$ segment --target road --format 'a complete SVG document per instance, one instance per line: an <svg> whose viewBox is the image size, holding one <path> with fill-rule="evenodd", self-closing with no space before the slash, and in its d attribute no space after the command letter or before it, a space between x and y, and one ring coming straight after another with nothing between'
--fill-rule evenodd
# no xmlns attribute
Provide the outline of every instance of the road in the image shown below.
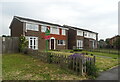
<svg viewBox="0 0 120 82"><path fill-rule="evenodd" d="M96 80L118 80L118 68L120 69L120 66L118 67L115 67L111 69L100 73Z"/></svg>

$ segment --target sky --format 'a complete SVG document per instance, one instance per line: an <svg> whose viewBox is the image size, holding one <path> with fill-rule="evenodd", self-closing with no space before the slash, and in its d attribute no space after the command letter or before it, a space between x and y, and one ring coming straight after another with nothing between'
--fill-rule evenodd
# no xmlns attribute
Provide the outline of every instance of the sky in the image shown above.
<svg viewBox="0 0 120 82"><path fill-rule="evenodd" d="M10 35L10 31L9 27L11 22L13 18L13 16L17 16L34 19L37 20L48 22L63 25L68 25L73 26L84 29L90 30L98 33L98 37L99 39L103 39L110 38L118 34L118 4L119 0L1 0L0 3L0 35Z"/></svg>

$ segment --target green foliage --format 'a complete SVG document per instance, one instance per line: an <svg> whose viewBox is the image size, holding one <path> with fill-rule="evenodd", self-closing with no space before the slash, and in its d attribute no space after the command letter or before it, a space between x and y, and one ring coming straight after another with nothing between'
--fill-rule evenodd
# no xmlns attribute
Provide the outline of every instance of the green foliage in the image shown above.
<svg viewBox="0 0 120 82"><path fill-rule="evenodd" d="M20 36L19 39L20 42L19 45L20 52L24 51L27 47L28 46L28 42L24 36Z"/></svg>
<svg viewBox="0 0 120 82"><path fill-rule="evenodd" d="M86 71L87 75L92 77L93 78L97 77L98 73L98 69L95 64L92 63L88 61L87 63L86 61L86 68L87 70Z"/></svg>
<svg viewBox="0 0 120 82"><path fill-rule="evenodd" d="M113 44L115 46L119 49L120 49L120 37L118 38L117 39Z"/></svg>
<svg viewBox="0 0 120 82"><path fill-rule="evenodd" d="M72 51L82 51L82 49L75 49Z"/></svg>
<svg viewBox="0 0 120 82"><path fill-rule="evenodd" d="M54 56L48 53L47 57L47 61L48 63L52 63L52 57Z"/></svg>

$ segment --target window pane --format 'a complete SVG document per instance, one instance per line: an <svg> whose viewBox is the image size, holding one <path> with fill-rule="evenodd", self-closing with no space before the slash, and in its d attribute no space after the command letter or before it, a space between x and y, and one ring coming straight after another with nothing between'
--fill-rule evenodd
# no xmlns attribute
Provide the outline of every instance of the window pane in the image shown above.
<svg viewBox="0 0 120 82"><path fill-rule="evenodd" d="M41 32L45 32L47 28L46 26L41 26Z"/></svg>
<svg viewBox="0 0 120 82"><path fill-rule="evenodd" d="M26 26L27 30L31 30L38 31L39 26L35 24L26 23Z"/></svg>
<svg viewBox="0 0 120 82"><path fill-rule="evenodd" d="M50 29L50 33L55 34L59 34L59 29L54 27L51 27Z"/></svg>
<svg viewBox="0 0 120 82"><path fill-rule="evenodd" d="M30 45L32 45L32 40L30 40Z"/></svg>
<svg viewBox="0 0 120 82"><path fill-rule="evenodd" d="M62 29L62 35L65 35L65 31L66 33L65 29Z"/></svg>

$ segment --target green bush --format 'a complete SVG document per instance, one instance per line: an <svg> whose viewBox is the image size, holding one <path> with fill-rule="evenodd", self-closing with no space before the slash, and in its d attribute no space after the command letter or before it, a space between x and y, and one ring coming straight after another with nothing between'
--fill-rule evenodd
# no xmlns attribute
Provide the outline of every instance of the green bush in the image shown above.
<svg viewBox="0 0 120 82"><path fill-rule="evenodd" d="M82 49L75 49L72 51L82 51Z"/></svg>
<svg viewBox="0 0 120 82"><path fill-rule="evenodd" d="M25 36L20 36L19 39L19 51L22 52L26 53L28 45L28 41L26 40Z"/></svg>
<svg viewBox="0 0 120 82"><path fill-rule="evenodd" d="M98 69L95 64L94 64L89 61L87 62L86 63L86 72L88 76L91 76L91 78L94 78L98 76Z"/></svg>
<svg viewBox="0 0 120 82"><path fill-rule="evenodd" d="M52 59L53 55L49 54L47 56L47 61L48 63L52 63Z"/></svg>

